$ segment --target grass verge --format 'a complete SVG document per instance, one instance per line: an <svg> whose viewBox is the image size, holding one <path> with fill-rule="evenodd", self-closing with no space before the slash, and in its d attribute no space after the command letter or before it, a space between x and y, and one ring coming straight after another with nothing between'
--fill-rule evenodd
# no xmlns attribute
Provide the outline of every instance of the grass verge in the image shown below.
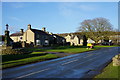
<svg viewBox="0 0 120 80"><path fill-rule="evenodd" d="M30 63L38 62L52 59L58 58L59 57L54 54L46 54L39 56L40 55L36 56L31 56L27 55L23 58L24 57L21 57L25 55L20 56L21 55L14 55L20 59L12 59L8 61L3 61L2 63L2 67L3 69L6 68L18 66ZM14 58L12 57L14 56L10 57L8 58ZM31 53L34 54L36 53ZM4 57L3 56L3 58L4 58ZM26 57L26 58L25 59L25 57Z"/></svg>
<svg viewBox="0 0 120 80"><path fill-rule="evenodd" d="M111 47L118 47L118 45L110 45L112 46L106 45L96 45L95 48L100 48Z"/></svg>
<svg viewBox="0 0 120 80"><path fill-rule="evenodd" d="M57 52L70 53L79 53L89 51L98 49L108 47L118 47L116 46L104 46L100 45L98 46L94 46L94 48L92 49L87 49L87 47L85 46L63 46L55 47L52 49L46 49L32 48L27 49L30 51L36 51L49 52Z"/></svg>
<svg viewBox="0 0 120 80"><path fill-rule="evenodd" d="M43 49L35 48L29 49L31 48L27 49L31 51L36 51L49 52L55 52L68 53L79 53L92 50L95 50L97 48L93 49L87 49L87 47L85 46L58 46L60 47L56 47L52 49Z"/></svg>
<svg viewBox="0 0 120 80"><path fill-rule="evenodd" d="M72 54L84 52L94 50L96 49L92 49L80 48L70 48L68 49L58 49L48 50L45 51L49 52L57 52L70 53Z"/></svg>
<svg viewBox="0 0 120 80"><path fill-rule="evenodd" d="M114 63L110 63L108 66L103 69L102 73L97 75L98 76L95 76L93 80L96 80L100 78L118 78L116 79L120 78L120 73L119 75L120 70L120 66L115 66L111 65Z"/></svg>

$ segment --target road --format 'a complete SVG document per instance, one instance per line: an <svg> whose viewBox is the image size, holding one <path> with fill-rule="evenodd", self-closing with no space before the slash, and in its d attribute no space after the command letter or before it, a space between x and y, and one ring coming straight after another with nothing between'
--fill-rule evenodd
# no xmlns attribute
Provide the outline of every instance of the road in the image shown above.
<svg viewBox="0 0 120 80"><path fill-rule="evenodd" d="M36 63L23 66L13 68L5 69L3 70L2 77L4 78L8 78L14 80L20 79L21 80L27 78L31 79L34 78L90 78L94 76L94 75L99 73L99 69L100 71L106 64L107 63L111 61L112 57L119 53L118 51L118 47L113 47L109 48L101 48L103 49L88 52L80 53L81 54L76 54L68 56L65 57L52 60L41 62Z"/></svg>

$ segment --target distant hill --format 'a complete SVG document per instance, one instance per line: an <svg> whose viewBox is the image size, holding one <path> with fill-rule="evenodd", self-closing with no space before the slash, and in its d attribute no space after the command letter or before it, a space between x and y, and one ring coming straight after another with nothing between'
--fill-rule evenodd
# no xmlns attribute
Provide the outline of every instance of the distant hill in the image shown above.
<svg viewBox="0 0 120 80"><path fill-rule="evenodd" d="M76 32L72 33L68 33L56 34L63 37L64 37L68 35L68 34L79 35L83 35L83 32ZM112 36L113 35L120 35L120 32L110 32Z"/></svg>
<svg viewBox="0 0 120 80"><path fill-rule="evenodd" d="M82 32L76 32L72 33L68 33L56 34L63 37L64 37L68 35L69 34L78 35L82 35Z"/></svg>

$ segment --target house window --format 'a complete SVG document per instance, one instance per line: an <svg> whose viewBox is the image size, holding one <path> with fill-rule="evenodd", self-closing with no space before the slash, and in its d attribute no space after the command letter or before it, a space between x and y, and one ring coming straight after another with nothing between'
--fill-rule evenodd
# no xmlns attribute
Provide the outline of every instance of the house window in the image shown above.
<svg viewBox="0 0 120 80"><path fill-rule="evenodd" d="M56 37L55 34L53 37L57 38Z"/></svg>
<svg viewBox="0 0 120 80"><path fill-rule="evenodd" d="M45 45L49 45L49 41L47 40L45 40Z"/></svg>
<svg viewBox="0 0 120 80"><path fill-rule="evenodd" d="M22 40L22 37L20 37L20 40Z"/></svg>
<svg viewBox="0 0 120 80"><path fill-rule="evenodd" d="M62 42L65 43L65 40L63 38Z"/></svg>
<svg viewBox="0 0 120 80"><path fill-rule="evenodd" d="M37 35L37 38L40 38L40 35Z"/></svg>
<svg viewBox="0 0 120 80"><path fill-rule="evenodd" d="M36 45L40 45L40 40L36 40Z"/></svg>

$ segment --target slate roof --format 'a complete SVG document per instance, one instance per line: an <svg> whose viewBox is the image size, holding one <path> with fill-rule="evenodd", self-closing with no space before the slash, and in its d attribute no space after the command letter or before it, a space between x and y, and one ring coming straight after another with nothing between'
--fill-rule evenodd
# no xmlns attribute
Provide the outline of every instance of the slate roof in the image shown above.
<svg viewBox="0 0 120 80"><path fill-rule="evenodd" d="M51 36L49 34L41 30L35 29L30 29L35 33L37 33L43 35L48 35Z"/></svg>
<svg viewBox="0 0 120 80"><path fill-rule="evenodd" d="M35 29L31 29L31 31L37 34L45 35L49 35L50 36L49 34L41 30ZM11 36L22 36L24 33L23 34L19 32L17 32L10 35Z"/></svg>
<svg viewBox="0 0 120 80"><path fill-rule="evenodd" d="M23 34L19 32L15 33L14 33L9 36L22 36Z"/></svg>
<svg viewBox="0 0 120 80"><path fill-rule="evenodd" d="M48 33L41 30L36 29L32 29L30 30L36 34L38 34L50 36L54 36L55 35L57 37L62 38L64 37L54 34L52 35L48 34ZM22 36L23 34L19 32L15 33L14 33L9 36Z"/></svg>
<svg viewBox="0 0 120 80"><path fill-rule="evenodd" d="M64 37L54 34L52 35L55 36L59 38L66 39Z"/></svg>

